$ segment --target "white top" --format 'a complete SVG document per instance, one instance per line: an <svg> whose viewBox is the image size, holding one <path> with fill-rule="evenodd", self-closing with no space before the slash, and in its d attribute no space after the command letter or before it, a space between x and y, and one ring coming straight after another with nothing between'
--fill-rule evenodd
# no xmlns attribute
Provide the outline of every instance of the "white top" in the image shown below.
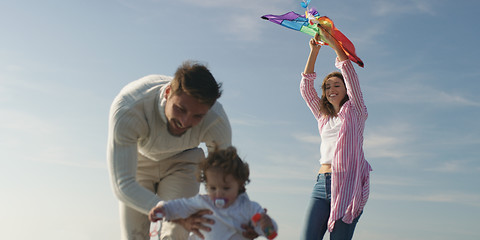
<svg viewBox="0 0 480 240"><path fill-rule="evenodd" d="M137 155L141 154L144 161L156 161L160 162L186 150L198 147L203 141L211 152L215 142L221 148L225 148L231 145L231 127L226 114L221 104L217 101L210 109L199 124L188 130L180 137L172 136L167 129L167 122L165 114L165 87L170 84L172 77L160 75L149 75L126 85L115 98L110 109L107 156L112 185L115 193L120 200L129 206L145 214L162 199L136 182Z"/></svg>
<svg viewBox="0 0 480 240"><path fill-rule="evenodd" d="M250 221L252 216L258 213L263 213L264 210L257 202L251 201L246 193L242 193L237 198L234 203L227 208L218 208L208 195L204 194L205 195L198 194L191 198L184 198L163 202L164 205L165 219L169 221L181 218L185 218L202 209L210 209L214 214L205 216L214 220L215 224L211 225L211 232L200 231L204 236L206 240L216 240L220 239L231 240L241 240L248 239L243 237L242 232L244 231L241 227L242 224L248 224ZM259 235L264 236L263 230L258 225L255 230ZM200 239L195 235L191 234L189 239ZM274 220L272 220L276 231L278 228Z"/></svg>
<svg viewBox="0 0 480 240"><path fill-rule="evenodd" d="M330 117L328 121L323 128L321 132L321 137L320 154L321 152L320 164L331 164L335 154L336 144L338 137L342 124L342 120L337 117Z"/></svg>

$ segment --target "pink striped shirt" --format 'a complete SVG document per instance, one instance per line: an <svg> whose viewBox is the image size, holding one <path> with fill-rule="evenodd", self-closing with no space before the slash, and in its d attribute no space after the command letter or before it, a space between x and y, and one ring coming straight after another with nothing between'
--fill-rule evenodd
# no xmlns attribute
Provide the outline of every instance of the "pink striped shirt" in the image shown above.
<svg viewBox="0 0 480 240"><path fill-rule="evenodd" d="M371 167L364 157L363 146L363 134L366 120L368 116L367 109L364 102L358 78L354 68L350 60L340 61L337 59L335 65L341 72L344 78L349 100L343 104L337 116L343 121L336 144L336 147L332 164L331 208L328 224L328 229L331 233L336 220L342 219L346 223L351 223L363 210L369 195L369 172L372 171ZM300 85L301 94L318 122L319 133L327 122L329 118L320 114L320 98L314 87L314 81L316 77L316 73L302 74L302 79Z"/></svg>

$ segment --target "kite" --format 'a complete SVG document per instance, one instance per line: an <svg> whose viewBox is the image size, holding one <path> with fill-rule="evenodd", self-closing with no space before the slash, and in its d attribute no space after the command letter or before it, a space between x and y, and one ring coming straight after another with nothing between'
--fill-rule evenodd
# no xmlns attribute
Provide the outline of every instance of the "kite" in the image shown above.
<svg viewBox="0 0 480 240"><path fill-rule="evenodd" d="M288 28L305 33L314 37L318 32L320 35L320 44L327 45L324 38L319 30L319 26L326 30L327 34L331 34L336 41L338 42L345 52L349 59L357 64L361 67L365 67L363 61L356 55L353 43L341 32L335 27L332 20L325 16L320 16L318 12L313 8L307 9L305 15L301 15L292 11L282 15L263 15L261 18ZM306 2L302 2L302 6L306 9L310 0Z"/></svg>

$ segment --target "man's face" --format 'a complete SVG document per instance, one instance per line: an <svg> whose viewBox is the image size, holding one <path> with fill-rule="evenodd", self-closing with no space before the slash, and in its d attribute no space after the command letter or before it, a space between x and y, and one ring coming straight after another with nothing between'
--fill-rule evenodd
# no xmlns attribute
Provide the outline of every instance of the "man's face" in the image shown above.
<svg viewBox="0 0 480 240"><path fill-rule="evenodd" d="M180 136L184 134L188 129L199 124L202 119L206 115L210 108L208 104L201 103L195 98L184 93L177 95L172 92L169 85L166 90L166 98L165 113L167 120L167 128L170 134L176 136Z"/></svg>

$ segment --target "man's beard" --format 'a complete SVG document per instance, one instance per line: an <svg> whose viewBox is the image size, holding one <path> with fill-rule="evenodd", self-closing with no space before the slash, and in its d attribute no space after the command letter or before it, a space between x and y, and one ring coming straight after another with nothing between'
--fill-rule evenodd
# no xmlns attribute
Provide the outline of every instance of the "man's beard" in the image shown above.
<svg viewBox="0 0 480 240"><path fill-rule="evenodd" d="M181 137L184 133L185 134L188 129L184 131L181 133L174 133L172 130L172 126L174 123L173 124L171 120L167 120L167 131L168 131L170 135L177 137Z"/></svg>

